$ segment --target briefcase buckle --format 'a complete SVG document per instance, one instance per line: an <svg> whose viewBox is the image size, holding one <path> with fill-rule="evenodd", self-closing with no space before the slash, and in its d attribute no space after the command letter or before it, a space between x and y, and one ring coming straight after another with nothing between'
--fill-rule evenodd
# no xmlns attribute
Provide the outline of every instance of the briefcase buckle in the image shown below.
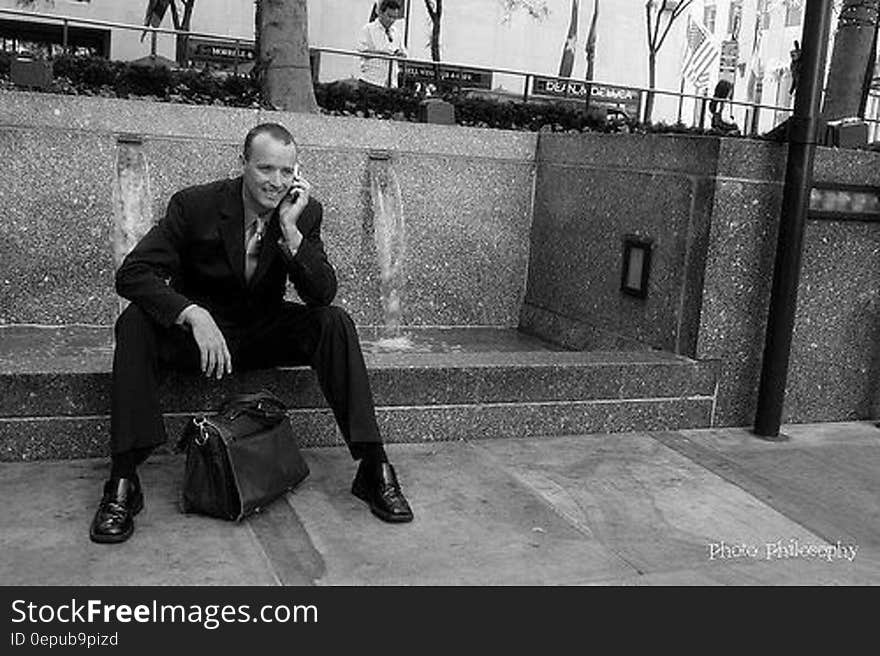
<svg viewBox="0 0 880 656"><path fill-rule="evenodd" d="M193 418L193 422L199 430L198 435L193 439L197 446L201 447L206 444L210 436L207 426L209 422L205 416L197 418Z"/></svg>

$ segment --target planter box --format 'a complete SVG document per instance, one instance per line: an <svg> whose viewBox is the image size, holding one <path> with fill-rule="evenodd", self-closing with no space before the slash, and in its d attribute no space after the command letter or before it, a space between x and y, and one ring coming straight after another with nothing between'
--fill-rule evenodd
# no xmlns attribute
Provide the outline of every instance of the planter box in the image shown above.
<svg viewBox="0 0 880 656"><path fill-rule="evenodd" d="M40 89L45 89L49 87L53 79L52 63L50 61L16 58L10 62L10 76L13 83L17 85Z"/></svg>
<svg viewBox="0 0 880 656"><path fill-rule="evenodd" d="M429 99L421 102L419 110L419 120L423 123L430 123L448 125L455 125L455 109L453 105L440 99Z"/></svg>

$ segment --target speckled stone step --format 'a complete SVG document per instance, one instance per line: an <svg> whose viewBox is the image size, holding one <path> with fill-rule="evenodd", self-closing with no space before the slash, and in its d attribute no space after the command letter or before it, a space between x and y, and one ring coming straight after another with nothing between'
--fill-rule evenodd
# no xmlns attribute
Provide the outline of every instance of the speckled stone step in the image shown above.
<svg viewBox="0 0 880 656"><path fill-rule="evenodd" d="M704 427L710 426L716 385L716 365L653 351L601 352L567 352L512 330L485 328L408 330L403 339L384 343L372 329L363 328L361 335L381 430L387 442L410 442ZM86 457L106 454L113 333L106 327L43 328L24 326L0 326L0 461ZM219 382L173 373L163 385L162 399L169 435L176 435L192 414L211 410L228 393L265 388L279 395L291 409L291 419L304 447L343 444L311 370L302 366L243 372Z"/></svg>

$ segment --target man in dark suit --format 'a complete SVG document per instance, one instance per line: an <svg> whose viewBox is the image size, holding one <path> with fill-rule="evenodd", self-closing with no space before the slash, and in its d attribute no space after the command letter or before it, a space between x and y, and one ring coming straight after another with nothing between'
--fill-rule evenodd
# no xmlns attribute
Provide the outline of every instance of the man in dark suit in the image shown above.
<svg viewBox="0 0 880 656"><path fill-rule="evenodd" d="M353 458L360 461L351 492L366 502L373 513L387 522L409 522L413 516L382 446L365 366L354 324L344 309L331 305L338 283L321 241L322 204L310 197L310 184L299 175L297 146L291 134L282 125L267 123L257 126L247 134L241 159L242 177L187 188L173 195L164 218L149 231L124 260L116 275L116 292L132 302L116 321L111 420L111 473L89 532L93 542L112 543L128 540L134 529L133 517L143 508L143 495L136 469L166 437L157 392L162 372L170 368L195 371L219 379L235 370L281 365L312 365ZM304 303L293 303L283 300L288 278Z"/></svg>

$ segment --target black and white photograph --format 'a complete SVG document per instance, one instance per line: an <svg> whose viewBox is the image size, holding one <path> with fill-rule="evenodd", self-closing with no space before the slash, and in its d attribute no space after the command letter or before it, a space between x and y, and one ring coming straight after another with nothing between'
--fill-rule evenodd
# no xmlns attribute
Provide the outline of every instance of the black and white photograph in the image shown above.
<svg viewBox="0 0 880 656"><path fill-rule="evenodd" d="M0 0L0 574L11 653L22 647L124 647L133 625L196 624L204 634L230 623L254 638L262 626L320 622L321 605L295 601L374 591L363 611L387 631L422 597L381 597L381 588L549 593L563 588L873 586L880 584L880 134L879 0ZM292 590L286 603L217 606L220 592ZM131 595L130 603L94 595L97 588Z"/></svg>

